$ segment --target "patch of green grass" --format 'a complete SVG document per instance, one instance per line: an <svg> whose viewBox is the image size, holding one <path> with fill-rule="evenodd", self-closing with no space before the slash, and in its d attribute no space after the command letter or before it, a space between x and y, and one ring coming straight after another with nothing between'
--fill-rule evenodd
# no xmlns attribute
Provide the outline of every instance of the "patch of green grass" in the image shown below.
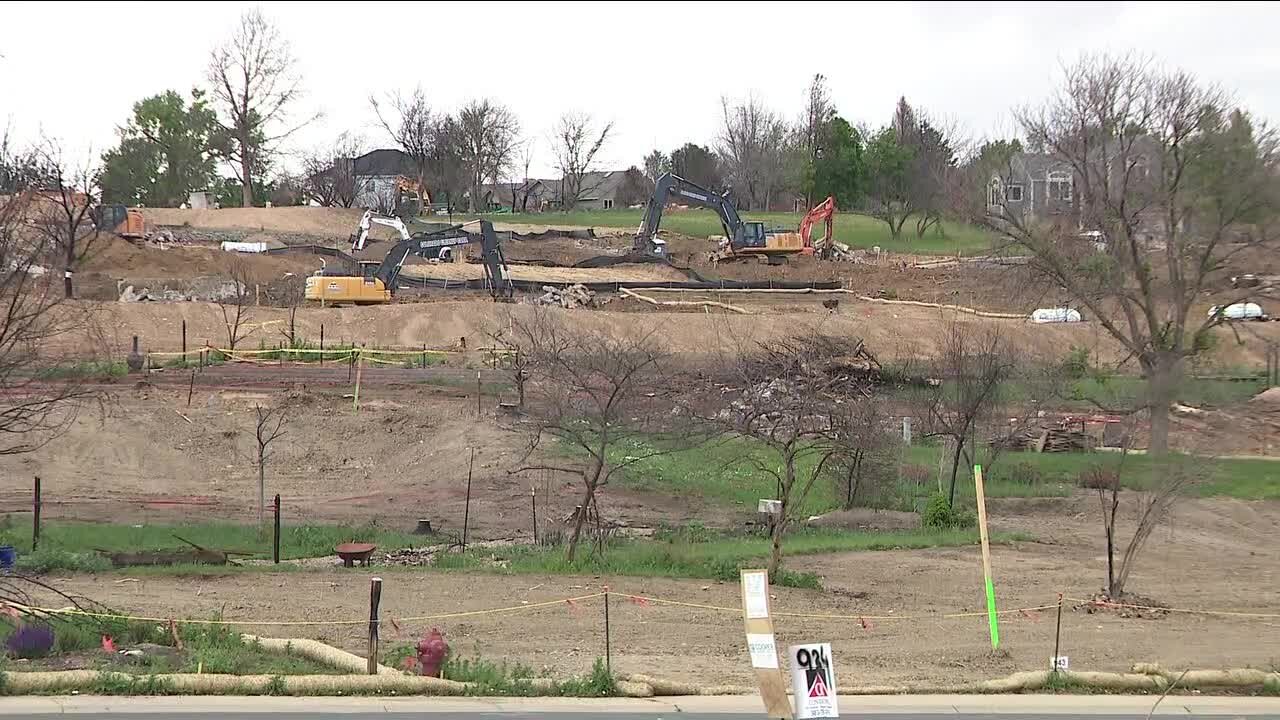
<svg viewBox="0 0 1280 720"><path fill-rule="evenodd" d="M1248 500L1280 499L1280 461L1244 459L1191 457L1176 454L1169 460L1160 461L1144 454L1132 454L1124 459L1122 484L1129 489L1147 488L1159 474L1166 471L1168 462L1186 464L1182 470L1196 473L1201 476L1192 491L1202 497L1222 496ZM1070 495L1076 489L1079 475L1083 470L1098 465L1115 466L1121 459L1119 453L1058 453L1004 452L984 474L986 494L990 497L1046 497ZM907 451L908 461L936 468L941 448L936 445L915 445ZM962 468L957 486L957 496L971 498L974 491L969 468ZM1039 482L1029 484L1012 476L1018 465L1026 463L1040 474ZM930 485L925 492L930 493L937 487Z"/></svg>
<svg viewBox="0 0 1280 720"><path fill-rule="evenodd" d="M978 228L954 222L944 222L946 237L929 230L922 239L915 236L914 223L908 223L899 240L892 240L887 224L869 216L839 211L835 218L834 234L837 241L859 248L879 246L888 251L947 255L988 253L992 251L994 237ZM634 229L639 226L643 213L642 209L619 209L615 210L582 210L569 212L507 213L488 216L494 222L551 226L621 227ZM669 211L663 215L661 227L675 233L700 238L724 234L718 215L709 210L695 209L682 211ZM795 231L804 213L746 212L743 219L762 221L767 227Z"/></svg>
<svg viewBox="0 0 1280 720"><path fill-rule="evenodd" d="M701 499L715 503L730 504L753 512L759 499L776 497L776 482L772 476L758 469L757 462L780 469L781 463L778 454L762 444L746 438L729 438L654 456L633 462L611 481L617 485L646 491ZM808 516L829 511L838 505L832 484L819 479L803 502L794 507L795 516ZM620 463L628 458L649 455L662 445L664 439L656 438L615 445L610 450L611 461ZM806 456L798 462L798 472L809 473L817 459ZM572 454L572 448L561 444L561 452Z"/></svg>
<svg viewBox="0 0 1280 720"><path fill-rule="evenodd" d="M479 569L512 573L571 574L697 578L737 581L740 568L758 566L767 561L771 546L770 539L764 535L752 536L730 535L707 531L698 535L681 532L660 535L652 539L615 540L608 542L602 552L583 540L574 562L567 561L564 547L515 546L496 553L491 549L445 554L437 557L436 566L447 569ZM977 530L856 532L814 529L794 531L786 536L783 547L784 557L856 551L865 551L971 545L978 542ZM815 574L785 571L774 579L780 585L812 589L821 589ZM996 533L995 542L1023 540L1026 536Z"/></svg>
<svg viewBox="0 0 1280 720"><path fill-rule="evenodd" d="M606 668L603 660L597 658L589 675L561 680L554 680L538 676L531 667L520 663L495 662L479 657L467 658L450 654L440 670L444 679L468 683L467 695L476 696L507 696L522 697L545 696L578 697L610 697L618 695L616 680ZM384 664L398 668L404 660L415 655L413 646L405 644L390 647L384 655Z"/></svg>
<svg viewBox="0 0 1280 720"><path fill-rule="evenodd" d="M82 361L44 368L35 372L35 378L48 380L55 379L80 379L119 378L128 375L128 367L126 363L121 361Z"/></svg>
<svg viewBox="0 0 1280 720"><path fill-rule="evenodd" d="M0 544L13 544L19 551L18 562L21 569L39 573L61 570L90 572L108 569L109 562L94 550L119 551L138 551L191 549L178 536L208 549L244 551L252 558L271 558L271 531L254 526L225 523L210 523L179 525L129 525L58 521L43 523L39 552L31 553L30 529L9 524L0 525ZM373 525L357 527L334 525L286 525L282 528L281 547L282 559L332 556L334 546L349 541L373 542L383 549L422 545L423 537ZM157 571L166 574L221 574L235 570L231 567L198 565L182 567L131 568L131 572Z"/></svg>

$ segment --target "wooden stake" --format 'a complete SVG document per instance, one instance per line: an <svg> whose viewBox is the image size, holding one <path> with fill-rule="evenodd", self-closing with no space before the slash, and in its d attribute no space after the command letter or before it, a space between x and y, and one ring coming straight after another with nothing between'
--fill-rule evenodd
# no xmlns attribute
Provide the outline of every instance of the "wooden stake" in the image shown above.
<svg viewBox="0 0 1280 720"><path fill-rule="evenodd" d="M41 511L42 507L41 492L41 478L35 475L34 480L33 505L33 515L32 548L33 552L38 549L41 529Z"/></svg>
<svg viewBox="0 0 1280 720"><path fill-rule="evenodd" d="M984 485L981 466L975 464L974 471L976 500L984 576L988 613L990 638L993 651L998 648L999 638L995 596L992 577L985 499Z"/></svg>
<svg viewBox="0 0 1280 720"><path fill-rule="evenodd" d="M192 398L196 370L192 369L190 378L189 383L189 390L187 400L187 407L190 407Z"/></svg>
<svg viewBox="0 0 1280 720"><path fill-rule="evenodd" d="M481 373L478 369L476 373L477 387L477 418L481 416L482 389L481 382Z"/></svg>
<svg viewBox="0 0 1280 720"><path fill-rule="evenodd" d="M472 478L472 474L474 463L475 449L474 446L470 449L470 462L469 466L464 511L464 524L462 538L462 546L465 551L467 543L469 522L469 507L471 492Z"/></svg>
<svg viewBox="0 0 1280 720"><path fill-rule="evenodd" d="M321 365L323 365L324 359L324 327L323 322L320 326L320 335L319 348L320 352L319 361Z"/></svg>
<svg viewBox="0 0 1280 720"><path fill-rule="evenodd" d="M362 354L358 354L356 364L355 386L354 390L353 407L357 412L359 408L359 397L362 373L363 362L363 358Z"/></svg>
<svg viewBox="0 0 1280 720"><path fill-rule="evenodd" d="M273 564L280 564L281 532L281 496L277 493L274 498L273 518L274 522L273 541Z"/></svg>
<svg viewBox="0 0 1280 720"><path fill-rule="evenodd" d="M538 519L536 505L536 487L531 486L531 500L533 524L533 539L534 545L538 545Z"/></svg>
<svg viewBox="0 0 1280 720"><path fill-rule="evenodd" d="M187 351L187 324L184 318L182 324L182 358L185 365L187 359L186 355Z"/></svg>
<svg viewBox="0 0 1280 720"><path fill-rule="evenodd" d="M367 674L372 675L377 675L379 651L379 609L382 584L382 578L375 577L371 579L370 604L370 614L368 634Z"/></svg>

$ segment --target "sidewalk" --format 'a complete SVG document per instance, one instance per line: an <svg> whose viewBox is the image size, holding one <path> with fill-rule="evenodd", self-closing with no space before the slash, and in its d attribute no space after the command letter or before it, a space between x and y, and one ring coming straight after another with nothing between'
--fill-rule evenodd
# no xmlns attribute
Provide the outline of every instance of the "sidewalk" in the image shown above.
<svg viewBox="0 0 1280 720"><path fill-rule="evenodd" d="M753 696L580 699L572 698L336 697L150 697L42 696L0 698L0 715L72 713L79 714L120 713L383 713L579 713L595 715L629 713L763 714L760 700ZM1157 696L1053 695L918 695L910 696L841 696L839 704L842 716L871 715L1133 715L1145 717L1157 700ZM1280 698L1170 695L1156 708L1155 716L1186 715L1269 715L1280 717Z"/></svg>

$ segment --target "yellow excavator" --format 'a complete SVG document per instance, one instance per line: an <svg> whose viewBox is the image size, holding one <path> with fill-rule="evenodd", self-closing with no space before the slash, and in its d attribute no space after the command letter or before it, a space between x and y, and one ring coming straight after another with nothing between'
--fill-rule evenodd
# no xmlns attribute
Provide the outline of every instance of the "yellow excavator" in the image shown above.
<svg viewBox="0 0 1280 720"><path fill-rule="evenodd" d="M404 262L411 253L435 259L473 241L475 237L463 229L468 222L433 232L418 234L402 239L391 248L381 262L360 262L360 275L326 275L321 272L306 278L304 296L307 300L330 304L381 304L391 302L398 286L397 282ZM487 285L494 299L509 298L513 293L513 288L499 241L491 223L486 220L479 220L480 238Z"/></svg>

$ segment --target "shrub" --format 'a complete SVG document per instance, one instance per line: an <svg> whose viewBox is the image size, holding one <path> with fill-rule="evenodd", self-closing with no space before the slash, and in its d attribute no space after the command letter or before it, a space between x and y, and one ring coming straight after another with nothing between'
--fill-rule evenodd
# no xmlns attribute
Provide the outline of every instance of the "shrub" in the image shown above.
<svg viewBox="0 0 1280 720"><path fill-rule="evenodd" d="M1081 488L1102 490L1114 488L1118 480L1118 474L1116 470L1100 465L1094 465L1079 472L1078 483Z"/></svg>
<svg viewBox="0 0 1280 720"><path fill-rule="evenodd" d="M922 516L922 523L925 527L939 530L972 528L976 523L976 519L973 513L953 508L945 495L940 493L932 496Z"/></svg>
<svg viewBox="0 0 1280 720"><path fill-rule="evenodd" d="M1091 369L1090 352L1087 347L1072 346L1060 364L1060 370L1065 377L1072 379L1083 379L1089 375Z"/></svg>
<svg viewBox="0 0 1280 720"><path fill-rule="evenodd" d="M1041 484L1043 481L1043 474L1036 466L1028 462L1024 461L1016 464L1009 470L1008 476L1011 481L1028 486Z"/></svg>

